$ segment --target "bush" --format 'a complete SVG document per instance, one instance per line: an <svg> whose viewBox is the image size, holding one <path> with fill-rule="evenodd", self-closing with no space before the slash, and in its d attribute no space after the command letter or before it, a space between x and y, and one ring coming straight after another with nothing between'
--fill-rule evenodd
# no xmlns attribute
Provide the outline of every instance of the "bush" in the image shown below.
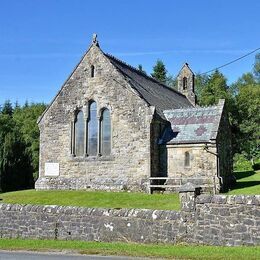
<svg viewBox="0 0 260 260"><path fill-rule="evenodd" d="M259 161L255 163L254 162L253 169L255 171L260 170L260 162Z"/></svg>
<svg viewBox="0 0 260 260"><path fill-rule="evenodd" d="M234 161L234 171L251 171L253 170L252 165L252 163L248 160L246 158L243 154L235 154L233 159Z"/></svg>

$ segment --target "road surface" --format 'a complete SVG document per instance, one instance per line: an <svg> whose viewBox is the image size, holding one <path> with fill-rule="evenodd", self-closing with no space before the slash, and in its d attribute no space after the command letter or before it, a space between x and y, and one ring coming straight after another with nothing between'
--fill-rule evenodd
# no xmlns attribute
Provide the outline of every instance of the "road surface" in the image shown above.
<svg viewBox="0 0 260 260"><path fill-rule="evenodd" d="M70 260L68 259L75 260L134 260L149 259L147 258L138 258L119 256L104 256L84 255L80 255L64 253L59 253L55 252L55 253L30 252L4 251L0 251L0 260L63 260L61 259Z"/></svg>

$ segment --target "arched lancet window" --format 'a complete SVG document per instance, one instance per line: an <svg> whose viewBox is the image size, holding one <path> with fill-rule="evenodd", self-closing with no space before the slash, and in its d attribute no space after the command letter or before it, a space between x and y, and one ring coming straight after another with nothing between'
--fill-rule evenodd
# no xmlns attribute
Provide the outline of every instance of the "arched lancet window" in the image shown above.
<svg viewBox="0 0 260 260"><path fill-rule="evenodd" d="M95 69L94 65L91 65L91 77L94 77L95 75Z"/></svg>
<svg viewBox="0 0 260 260"><path fill-rule="evenodd" d="M97 105L94 101L90 103L89 107L89 111L88 128L88 155L93 156L97 155L98 136L98 129L97 110Z"/></svg>
<svg viewBox="0 0 260 260"><path fill-rule="evenodd" d="M184 165L185 167L189 167L190 165L190 153L189 152L185 152L185 158Z"/></svg>
<svg viewBox="0 0 260 260"><path fill-rule="evenodd" d="M76 156L83 156L84 154L84 139L85 133L84 120L84 116L82 111L79 111L76 116L75 125L75 133L74 137L75 153Z"/></svg>
<svg viewBox="0 0 260 260"><path fill-rule="evenodd" d="M104 109L102 112L101 119L101 154L104 155L110 155L111 151L111 127L110 112L108 109Z"/></svg>
<svg viewBox="0 0 260 260"><path fill-rule="evenodd" d="M186 90L187 88L187 77L183 77L183 90Z"/></svg>

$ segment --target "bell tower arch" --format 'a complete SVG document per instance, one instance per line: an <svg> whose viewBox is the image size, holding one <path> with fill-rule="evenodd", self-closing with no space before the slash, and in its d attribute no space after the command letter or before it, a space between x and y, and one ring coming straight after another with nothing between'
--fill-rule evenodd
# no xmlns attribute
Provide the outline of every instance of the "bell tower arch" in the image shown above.
<svg viewBox="0 0 260 260"><path fill-rule="evenodd" d="M185 63L179 73L177 77L178 91L185 95L194 106L196 105L196 98L194 90L194 83L195 79L194 74L187 63Z"/></svg>

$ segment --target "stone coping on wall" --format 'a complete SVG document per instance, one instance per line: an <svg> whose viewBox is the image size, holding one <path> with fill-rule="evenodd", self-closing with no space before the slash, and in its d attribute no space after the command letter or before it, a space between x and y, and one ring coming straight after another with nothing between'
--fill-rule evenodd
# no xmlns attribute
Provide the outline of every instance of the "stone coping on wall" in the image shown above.
<svg viewBox="0 0 260 260"><path fill-rule="evenodd" d="M254 205L259 206L260 204L260 195L225 195L219 194L221 195L215 195L203 194L199 196L195 199L196 204L203 204L207 203L216 204L222 204L235 205L239 204L250 205Z"/></svg>
<svg viewBox="0 0 260 260"><path fill-rule="evenodd" d="M54 214L78 215L102 217L102 216L109 217L132 218L150 220L163 220L167 221L181 219L181 212L173 210L167 210L145 209L132 209L122 208L118 209L114 208L92 208L72 206L45 205L23 204L14 204L0 203L0 210L9 211L25 211L29 213L38 212Z"/></svg>

